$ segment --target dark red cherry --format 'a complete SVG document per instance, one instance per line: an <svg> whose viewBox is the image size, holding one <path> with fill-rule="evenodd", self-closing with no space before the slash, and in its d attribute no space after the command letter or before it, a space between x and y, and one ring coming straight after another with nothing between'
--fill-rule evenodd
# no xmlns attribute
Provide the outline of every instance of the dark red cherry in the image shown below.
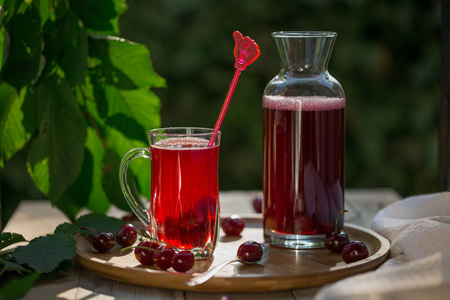
<svg viewBox="0 0 450 300"><path fill-rule="evenodd" d="M93 247L98 251L101 252L106 252L113 248L115 244L115 239L113 234L108 232L99 232L94 235L92 242Z"/></svg>
<svg viewBox="0 0 450 300"><path fill-rule="evenodd" d="M239 246L237 253L237 258L243 260L247 262L253 262L257 261L261 259L263 255L263 247L258 243L254 241L247 241Z"/></svg>
<svg viewBox="0 0 450 300"><path fill-rule="evenodd" d="M342 257L344 261L344 262L349 263L355 262L366 258L369 256L369 252L367 246L363 243L359 241L351 241L345 245L342 251Z"/></svg>
<svg viewBox="0 0 450 300"><path fill-rule="evenodd" d="M350 242L350 240L348 236L345 232L338 232L338 223L340 216L344 213L348 211L346 210L341 210L338 215L335 222L335 231L334 231L325 235L324 244L326 248L333 252L337 253L341 253L345 245Z"/></svg>
<svg viewBox="0 0 450 300"><path fill-rule="evenodd" d="M239 236L240 234L243 230L245 226L245 221L238 216L237 215L233 215L228 217L222 222L221 226L226 235L231 236Z"/></svg>
<svg viewBox="0 0 450 300"><path fill-rule="evenodd" d="M158 252L156 251L162 248L161 247L158 243L147 241L142 241L136 246L139 247L145 247L150 248L155 250L153 251L149 249L139 248L135 248L134 252L135 256L136 259L142 264L148 266L153 266L154 264L154 254Z"/></svg>
<svg viewBox="0 0 450 300"><path fill-rule="evenodd" d="M178 272L186 272L188 271L194 266L195 262L195 258L193 254L191 252L187 251L181 251L181 252L174 254L172 258L171 263L173 269Z"/></svg>
<svg viewBox="0 0 450 300"><path fill-rule="evenodd" d="M156 266L163 270L168 270L171 266L171 261L175 253L175 251L169 246L165 246L161 251L154 254L153 259L155 263Z"/></svg>
<svg viewBox="0 0 450 300"><path fill-rule="evenodd" d="M298 234L306 234L304 235L312 234L316 234L315 229L315 224L314 217L307 214L308 213L297 212L294 214L295 218L295 232Z"/></svg>
<svg viewBox="0 0 450 300"><path fill-rule="evenodd" d="M326 235L324 242L325 247L331 251L337 253L341 253L345 245L350 242L350 240L348 236L345 232L342 232L336 235L334 231L329 234Z"/></svg>
<svg viewBox="0 0 450 300"><path fill-rule="evenodd" d="M263 197L263 193L259 193L254 197L253 202L253 206L256 212L258 213L262 213L262 207Z"/></svg>
<svg viewBox="0 0 450 300"><path fill-rule="evenodd" d="M122 247L127 247L132 245L136 242L137 238L137 231L135 227L131 224L126 224L119 229L116 235L117 241Z"/></svg>
<svg viewBox="0 0 450 300"><path fill-rule="evenodd" d="M122 220L126 222L131 222L136 221L138 220L137 216L132 213L128 214L122 217Z"/></svg>

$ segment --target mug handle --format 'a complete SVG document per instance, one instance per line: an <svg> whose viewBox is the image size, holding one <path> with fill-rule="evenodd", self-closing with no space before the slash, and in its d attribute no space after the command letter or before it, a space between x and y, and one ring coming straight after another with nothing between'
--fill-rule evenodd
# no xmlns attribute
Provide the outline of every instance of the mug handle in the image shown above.
<svg viewBox="0 0 450 300"><path fill-rule="evenodd" d="M148 229L151 223L150 213L145 209L141 205L139 202L137 202L131 193L127 180L127 173L129 165L133 159L140 157L146 158L151 160L151 156L150 151L146 148L136 148L127 152L123 158L120 165L119 173L119 177L121 189L126 200L131 208L135 214Z"/></svg>

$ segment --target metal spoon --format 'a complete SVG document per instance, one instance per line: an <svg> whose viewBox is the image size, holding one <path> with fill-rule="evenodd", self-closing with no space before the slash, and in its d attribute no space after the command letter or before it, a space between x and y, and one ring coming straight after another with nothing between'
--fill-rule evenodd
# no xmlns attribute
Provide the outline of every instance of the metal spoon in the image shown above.
<svg viewBox="0 0 450 300"><path fill-rule="evenodd" d="M259 263L261 261L266 257L269 252L269 247L265 244L261 243L261 245L263 249L263 253L260 259L256 261L252 262L248 262L242 259L237 259L239 258L233 259L235 260L226 261L216 266L216 267L197 277L194 277L185 283L189 286L194 286L199 285L207 281L208 280L227 265L235 262L239 262L248 265Z"/></svg>

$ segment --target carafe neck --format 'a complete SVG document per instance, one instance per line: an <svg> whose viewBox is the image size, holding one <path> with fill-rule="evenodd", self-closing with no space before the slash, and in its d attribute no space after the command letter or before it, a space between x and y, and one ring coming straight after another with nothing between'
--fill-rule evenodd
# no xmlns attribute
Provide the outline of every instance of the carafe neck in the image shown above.
<svg viewBox="0 0 450 300"><path fill-rule="evenodd" d="M272 33L272 37L274 38L278 52L280 60L282 72L297 74L314 74L327 72L328 64L337 34L334 32L323 32L319 31L303 32L286 32L282 31Z"/></svg>

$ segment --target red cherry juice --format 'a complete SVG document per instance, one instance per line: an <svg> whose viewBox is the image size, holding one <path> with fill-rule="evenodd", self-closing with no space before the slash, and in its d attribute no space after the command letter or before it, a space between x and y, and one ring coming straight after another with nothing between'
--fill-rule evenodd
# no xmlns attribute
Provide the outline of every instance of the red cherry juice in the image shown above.
<svg viewBox="0 0 450 300"><path fill-rule="evenodd" d="M192 138L170 138L158 142L150 147L152 159L151 166L151 208L157 229L156 238L175 247L188 250L197 249L202 249L209 243L215 244L218 227L219 208L218 185L218 160L219 146L207 147L209 141Z"/></svg>
<svg viewBox="0 0 450 300"><path fill-rule="evenodd" d="M302 97L265 96L263 100L263 116L264 120L263 137L264 168L263 175L264 205L264 224L265 234L321 235L333 231L336 218L339 212L344 206L344 142L345 98ZM343 221L341 217L339 227L343 226Z"/></svg>

